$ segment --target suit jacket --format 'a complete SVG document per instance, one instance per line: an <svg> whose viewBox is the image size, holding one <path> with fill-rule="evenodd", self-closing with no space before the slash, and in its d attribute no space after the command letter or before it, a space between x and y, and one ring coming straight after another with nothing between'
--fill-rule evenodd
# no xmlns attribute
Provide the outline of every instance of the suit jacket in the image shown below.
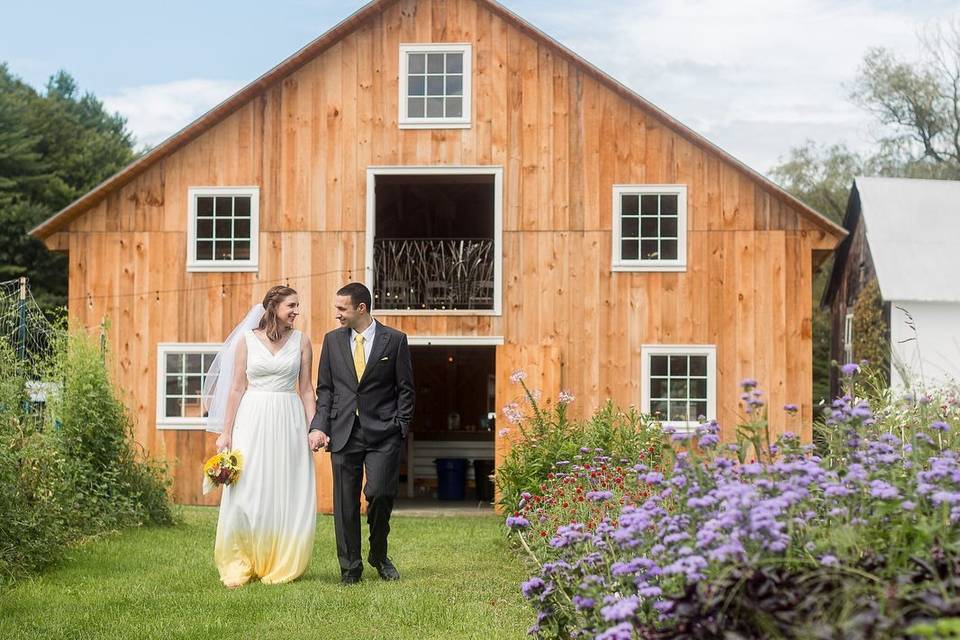
<svg viewBox="0 0 960 640"><path fill-rule="evenodd" d="M378 323L370 355L362 378L358 383L351 345L351 329L343 327L327 333L324 337L320 357L317 388L317 410L310 427L311 431L320 430L330 438L329 450L335 452L343 448L349 439L358 407L360 423L368 443L373 444L399 432L405 439L413 416L415 393L411 360L406 334Z"/></svg>

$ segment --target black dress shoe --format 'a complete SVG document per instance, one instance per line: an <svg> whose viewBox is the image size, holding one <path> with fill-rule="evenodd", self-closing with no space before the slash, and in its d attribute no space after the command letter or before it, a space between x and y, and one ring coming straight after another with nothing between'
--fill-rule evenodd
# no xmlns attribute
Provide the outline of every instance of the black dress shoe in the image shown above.
<svg viewBox="0 0 960 640"><path fill-rule="evenodd" d="M340 582L341 585L352 585L357 584L361 582L360 576L348 574L342 576Z"/></svg>
<svg viewBox="0 0 960 640"><path fill-rule="evenodd" d="M371 561L370 563L377 571L381 579L388 581L395 581L400 579L400 574L389 558L385 558L382 562L376 563Z"/></svg>

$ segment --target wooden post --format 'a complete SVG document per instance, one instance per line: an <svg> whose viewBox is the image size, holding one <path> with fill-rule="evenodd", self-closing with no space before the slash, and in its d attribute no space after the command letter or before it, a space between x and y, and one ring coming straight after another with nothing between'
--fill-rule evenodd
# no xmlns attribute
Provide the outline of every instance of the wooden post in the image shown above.
<svg viewBox="0 0 960 640"><path fill-rule="evenodd" d="M18 358L22 361L26 359L27 322L26 305L28 278L21 276L19 280L18 324L17 347Z"/></svg>

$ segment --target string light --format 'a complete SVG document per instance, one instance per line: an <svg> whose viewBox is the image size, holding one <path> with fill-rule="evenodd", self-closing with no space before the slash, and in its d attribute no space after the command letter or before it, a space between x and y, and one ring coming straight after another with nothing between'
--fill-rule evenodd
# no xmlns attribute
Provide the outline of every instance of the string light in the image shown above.
<svg viewBox="0 0 960 640"><path fill-rule="evenodd" d="M170 289L153 289L130 293L99 294L95 295L89 292L76 296L67 298L68 302L81 300L86 301L89 306L93 306L93 301L99 299L106 299L129 298L154 294L156 302L160 300L161 294L170 294L203 291L220 287L222 297L227 296L227 288L234 287L245 287L283 283L288 285L291 281L316 278L329 275L346 273L348 280L355 269L346 269L337 269L300 275L263 280L258 279L246 282L226 283L222 282L201 286Z"/></svg>

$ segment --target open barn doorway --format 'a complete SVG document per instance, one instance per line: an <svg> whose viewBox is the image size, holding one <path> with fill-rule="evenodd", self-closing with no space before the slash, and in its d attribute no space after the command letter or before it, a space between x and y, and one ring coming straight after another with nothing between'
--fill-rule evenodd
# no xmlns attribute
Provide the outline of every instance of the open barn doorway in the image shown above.
<svg viewBox="0 0 960 640"><path fill-rule="evenodd" d="M401 469L398 509L478 509L491 509L493 500L493 486L490 476L494 471L495 447L495 379L496 345L457 344L457 339L447 339L454 344L423 343L413 336L410 347L417 395L416 408Z"/></svg>

